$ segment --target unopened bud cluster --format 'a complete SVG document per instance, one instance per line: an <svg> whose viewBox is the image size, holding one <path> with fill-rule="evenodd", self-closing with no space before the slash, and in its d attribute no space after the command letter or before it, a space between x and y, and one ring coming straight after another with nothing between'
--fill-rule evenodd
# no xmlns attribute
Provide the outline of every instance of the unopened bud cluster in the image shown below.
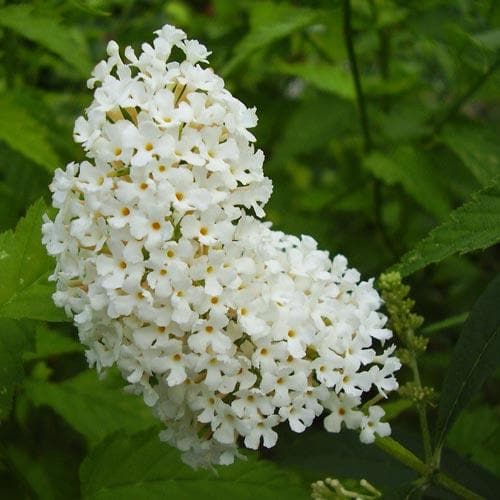
<svg viewBox="0 0 500 500"><path fill-rule="evenodd" d="M328 478L314 482L311 486L312 490L311 497L312 500L347 500L351 499L360 500L373 500L382 497L382 494L371 484L366 479L361 479L358 483L352 480L348 480L349 483L356 483L352 485L343 484L337 479Z"/></svg>
<svg viewBox="0 0 500 500"><path fill-rule="evenodd" d="M223 80L203 65L209 54L204 46L174 27L164 26L151 44L144 44L139 55L127 46L123 58L115 42L108 44L108 58L97 65L88 84L94 90L94 101L75 125L75 140L83 145L88 160L57 170L51 188L57 213L54 222L46 218L42 236L48 251L58 262L52 278L58 283L54 301L74 318L90 364L102 370L117 364L131 391L141 395L166 427L160 437L183 451L183 458L193 466L232 463L240 440L247 448L273 447L277 440L276 425L286 421L294 431L301 432L326 410L325 428L336 433L344 426L361 430L361 440L368 443L390 432L389 424L380 422L384 411L373 405L365 415L359 408L364 393L374 389L384 395L398 387L393 373L401 367L392 347L382 348L392 334L385 326L386 318L378 310L382 302L371 281L363 281L342 255L331 259L310 236L298 238L275 231L259 219L273 187L263 173L263 153L252 146L255 139L248 129L257 123L255 111L244 106L225 89ZM181 62L170 58L175 52L182 55Z"/></svg>

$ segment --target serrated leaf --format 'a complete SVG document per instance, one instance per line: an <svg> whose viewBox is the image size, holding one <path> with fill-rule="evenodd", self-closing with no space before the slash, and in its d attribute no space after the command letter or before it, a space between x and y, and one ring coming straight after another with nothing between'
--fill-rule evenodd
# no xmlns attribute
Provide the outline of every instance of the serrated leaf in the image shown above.
<svg viewBox="0 0 500 500"><path fill-rule="evenodd" d="M467 406L480 389L484 382L498 366L500 359L500 309L499 305L500 289L500 274L490 284L478 299L463 327L458 341L454 349L450 365L447 371L441 392L441 396L438 408L438 417L436 427L436 442L438 446L442 444L448 431L461 410Z"/></svg>
<svg viewBox="0 0 500 500"><path fill-rule="evenodd" d="M30 115L23 106L20 105L13 96L4 93L0 95L0 140L4 141L8 146L41 167L47 172L52 173L60 163L58 156L49 141L49 134L47 128Z"/></svg>
<svg viewBox="0 0 500 500"><path fill-rule="evenodd" d="M54 356L58 356L72 353L83 352L84 346L76 340L60 331L49 328L46 324L41 323L36 326L35 345L34 352L29 352L25 353L24 358L26 360L41 359Z"/></svg>
<svg viewBox="0 0 500 500"><path fill-rule="evenodd" d="M500 144L498 140L498 135L487 129L480 129L471 125L465 126L459 126L455 125L446 127L441 134L441 140L462 160L464 164L484 187L500 174Z"/></svg>
<svg viewBox="0 0 500 500"><path fill-rule="evenodd" d="M15 319L27 318L51 321L66 321L67 319L63 311L55 306L52 300L53 287L48 284L47 276L55 264L47 254L41 243L41 232L42 216L46 210L43 200L39 200L28 209L27 216L20 220L14 232L10 231L0 234L0 263L3 271L0 283L0 317Z"/></svg>
<svg viewBox="0 0 500 500"><path fill-rule="evenodd" d="M312 24L319 16L319 11L301 7L297 7L287 4L277 4L270 2L257 2L249 5L251 5L250 16L251 28L248 34L239 42L234 51L234 56L222 70L222 74L227 75L256 51L260 50L280 39L284 38L301 29Z"/></svg>
<svg viewBox="0 0 500 500"><path fill-rule="evenodd" d="M432 263L438 262L452 255L459 253L465 253L490 247L500 241L500 186L496 183L475 193L469 201L449 214L445 221L434 229L410 251L402 257L400 264L396 265L396 270L400 272L402 276L406 276Z"/></svg>
<svg viewBox="0 0 500 500"><path fill-rule="evenodd" d="M21 383L24 377L23 360L23 353L30 345L30 341L31 331L27 325L16 321L4 319L0 321L0 421L4 420L9 414L12 404L12 400L15 388Z"/></svg>
<svg viewBox="0 0 500 500"><path fill-rule="evenodd" d="M217 472L202 470L193 470L181 462L178 451L161 442L156 431L147 431L132 436L118 435L112 436L95 448L83 463L80 472L82 487L82 498L89 500L134 500L138 498L146 498L150 500L170 498L178 500L193 500L201 498L208 500L233 499L242 500L273 500L277 498L285 498L291 500L309 498L309 489L295 473L282 470L272 463L257 459L253 455L246 461L237 461L234 465L218 467Z"/></svg>
<svg viewBox="0 0 500 500"><path fill-rule="evenodd" d="M22 36L45 47L59 56L75 69L83 76L89 75L91 68L91 64L86 44L75 32L61 23L52 15L39 11L28 5L11 5L0 9L0 25L10 29Z"/></svg>
<svg viewBox="0 0 500 500"><path fill-rule="evenodd" d="M427 157L410 146L402 146L393 151L390 156L379 153L373 153L364 159L363 164L375 177L390 185L400 184L409 195L427 211L440 218L449 212L451 208L447 195L436 180L432 165Z"/></svg>
<svg viewBox="0 0 500 500"><path fill-rule="evenodd" d="M123 392L123 383L120 377L109 374L107 378L100 380L95 372L90 369L76 376L59 383L31 381L26 384L26 391L31 400L37 405L48 405L76 430L85 436L91 444L95 444L108 435L121 429L134 432L153 426L156 422L152 415L150 410L139 397Z"/></svg>

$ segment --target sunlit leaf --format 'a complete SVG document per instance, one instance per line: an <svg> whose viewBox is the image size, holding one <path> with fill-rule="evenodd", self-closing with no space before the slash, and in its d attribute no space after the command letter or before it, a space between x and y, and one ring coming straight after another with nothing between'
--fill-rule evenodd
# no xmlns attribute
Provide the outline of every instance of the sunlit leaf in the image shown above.
<svg viewBox="0 0 500 500"><path fill-rule="evenodd" d="M64 312L55 306L51 298L54 288L47 281L48 274L54 266L52 259L48 256L41 242L41 232L42 216L46 210L44 202L39 199L28 211L25 218L21 219L14 232L8 231L0 235L0 262L3 272L0 284L0 317L15 319L26 318L50 321L63 321L67 320Z"/></svg>
<svg viewBox="0 0 500 500"><path fill-rule="evenodd" d="M73 353L82 352L84 349L83 345L76 340L65 334L49 327L45 324L39 323L36 328L35 345L34 352L27 352L24 357L26 360L39 359Z"/></svg>

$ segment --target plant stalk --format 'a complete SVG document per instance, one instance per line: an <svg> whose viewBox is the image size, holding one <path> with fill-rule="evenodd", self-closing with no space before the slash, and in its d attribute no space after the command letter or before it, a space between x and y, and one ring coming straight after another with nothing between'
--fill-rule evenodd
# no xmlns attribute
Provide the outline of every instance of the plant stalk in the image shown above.
<svg viewBox="0 0 500 500"><path fill-rule="evenodd" d="M473 492L444 473L442 472L433 473L432 469L409 450L400 443L392 438L388 437L375 439L376 445L385 452L409 468L416 471L420 475L429 479L429 481L441 486L461 498L469 500L480 500L482 497Z"/></svg>
<svg viewBox="0 0 500 500"><path fill-rule="evenodd" d="M368 117L366 109L366 105L362 89L358 66L354 49L352 25L352 13L350 0L343 0L343 29L345 40L347 53L353 78L361 126L363 137L363 144L365 153L369 153L372 148L372 141L371 137Z"/></svg>
<svg viewBox="0 0 500 500"><path fill-rule="evenodd" d="M417 410L419 418L422 435L423 444L424 448L424 453L426 464L430 466L433 460L433 456L430 433L429 429L425 403L417 403ZM422 387L421 380L418 366L416 356L412 353L411 367L416 385L420 390Z"/></svg>

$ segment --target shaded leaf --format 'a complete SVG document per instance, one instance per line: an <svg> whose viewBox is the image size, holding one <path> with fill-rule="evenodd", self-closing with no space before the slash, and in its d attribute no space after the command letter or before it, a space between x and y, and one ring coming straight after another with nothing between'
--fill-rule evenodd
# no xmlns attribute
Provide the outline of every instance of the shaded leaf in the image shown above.
<svg viewBox="0 0 500 500"><path fill-rule="evenodd" d="M27 394L36 405L48 405L75 429L86 437L91 444L95 444L108 435L120 429L135 432L150 427L155 424L151 411L138 396L122 392L123 382L119 376L114 377L110 373L107 379L100 380L94 371L88 370L72 378L58 383L32 381L26 385Z"/></svg>
<svg viewBox="0 0 500 500"><path fill-rule="evenodd" d="M4 420L10 413L14 391L24 378L23 359L23 353L26 349L31 347L31 330L28 325L17 321L3 319L0 322L0 421Z"/></svg>
<svg viewBox="0 0 500 500"><path fill-rule="evenodd" d="M500 448L500 428L499 409L491 408L487 406L482 406L477 408L462 412L451 429L447 437L447 444L453 449L462 455L481 465L495 474L500 478L500 455L497 453ZM477 425L479 421L482 425Z"/></svg>
<svg viewBox="0 0 500 500"><path fill-rule="evenodd" d="M484 186L491 182L494 177L500 175L500 144L498 139L498 135L487 129L482 129L476 128L470 125L466 126L455 126L447 126L441 134L441 138L446 145L458 156L459 156L465 165L481 184Z"/></svg>
<svg viewBox="0 0 500 500"><path fill-rule="evenodd" d="M434 229L410 251L403 256L396 268L404 277L432 263L437 262L457 253L465 253L490 247L500 241L500 186L496 183L489 187L475 193L471 200L449 214L445 221Z"/></svg>
<svg viewBox="0 0 500 500"><path fill-rule="evenodd" d="M53 172L60 162L57 154L50 144L49 135L47 128L30 115L25 108L18 103L13 97L7 94L0 94L0 140L4 141L7 145L48 172Z"/></svg>
<svg viewBox="0 0 500 500"><path fill-rule="evenodd" d="M293 113L283 124L283 133L274 146L271 161L277 167L282 168L282 163L298 155L310 153L316 150L322 150L331 139L357 128L357 121L351 120L356 111L352 104L333 96L317 96L297 103ZM317 120L319 115L323 115L321 120ZM330 111L324 114L325 107Z"/></svg>
<svg viewBox="0 0 500 500"><path fill-rule="evenodd" d="M443 383L438 409L438 417L436 427L436 443L440 446L444 441L445 436L462 409L466 407L477 393L488 376L490 376L498 365L500 358L500 309L498 305L500 294L500 274L490 284L476 302L462 329L462 332L453 352L452 358Z"/></svg>
<svg viewBox="0 0 500 500"><path fill-rule="evenodd" d="M383 498L400 500L407 497L399 494L406 490L407 485L417 477L417 473L406 467L391 456L385 453L375 445L365 445L360 442L357 433L343 429L340 434L331 434L320 428L313 427L300 434L293 433L287 429L280 429L280 438L276 447L268 451L269 458L281 467L292 467L313 481L327 477L341 478L365 479L383 492ZM494 498L500 484L496 478L483 469L463 459L448 449L444 449L442 455L442 470L469 488L487 498ZM400 443L417 456L423 456L421 436L392 424L393 437ZM425 492L431 498L448 499L452 500L456 497L440 487L433 486Z"/></svg>
<svg viewBox="0 0 500 500"><path fill-rule="evenodd" d="M14 232L10 231L0 234L0 261L3 271L2 279L0 283L0 317L15 319L26 318L50 321L63 321L67 320L63 311L55 306L52 300L53 287L47 281L48 274L55 264L47 254L41 243L41 233L42 215L46 210L43 200L39 200L30 207L25 218L21 219Z"/></svg>
<svg viewBox="0 0 500 500"><path fill-rule="evenodd" d="M5 450L11 463L14 464L18 472L22 475L25 482L31 488L34 497L40 500L66 500L69 498L77 498L78 490L78 479L77 474L74 474L72 466L77 457L68 457L68 453L64 454L59 450L55 449L44 449L42 453L38 450L37 456L30 456L26 448L19 446L11 446Z"/></svg>
<svg viewBox="0 0 500 500"><path fill-rule="evenodd" d="M437 181L432 165L427 157L410 146L402 146L392 152L390 156L379 153L373 153L364 159L363 165L376 177L389 185L400 184L409 195L426 210L438 217L442 217L450 211L451 207L446 194Z"/></svg>
<svg viewBox="0 0 500 500"><path fill-rule="evenodd" d="M92 66L90 60L87 47L84 41L76 35L76 33L61 23L53 15L49 15L41 11L34 10L33 6L25 5L11 5L6 7L0 8L0 25L10 29L22 36L43 46L58 55L82 75L87 76L90 72Z"/></svg>
<svg viewBox="0 0 500 500"><path fill-rule="evenodd" d="M202 470L193 470L181 462L178 451L161 442L156 431L147 431L132 436L116 435L112 436L95 448L83 463L80 472L83 498L104 500L118 499L122 500L144 498L149 500L170 498L178 500L194 500L200 498L211 500L227 499L250 500L255 498L273 500L277 498L298 499L309 499L309 489L295 473L281 470L272 463L256 459L253 455L246 461L237 461L234 465L218 467L217 472Z"/></svg>
<svg viewBox="0 0 500 500"><path fill-rule="evenodd" d="M327 433L323 428L316 428L308 429L304 434L297 434L283 428L280 431L280 438L276 447L269 451L270 459L281 466L290 467L303 471L309 471L311 481L327 477L364 479L385 490L390 490L402 486L415 478L416 474L376 447L362 444L359 440L359 436L355 432L344 430L339 434Z"/></svg>

